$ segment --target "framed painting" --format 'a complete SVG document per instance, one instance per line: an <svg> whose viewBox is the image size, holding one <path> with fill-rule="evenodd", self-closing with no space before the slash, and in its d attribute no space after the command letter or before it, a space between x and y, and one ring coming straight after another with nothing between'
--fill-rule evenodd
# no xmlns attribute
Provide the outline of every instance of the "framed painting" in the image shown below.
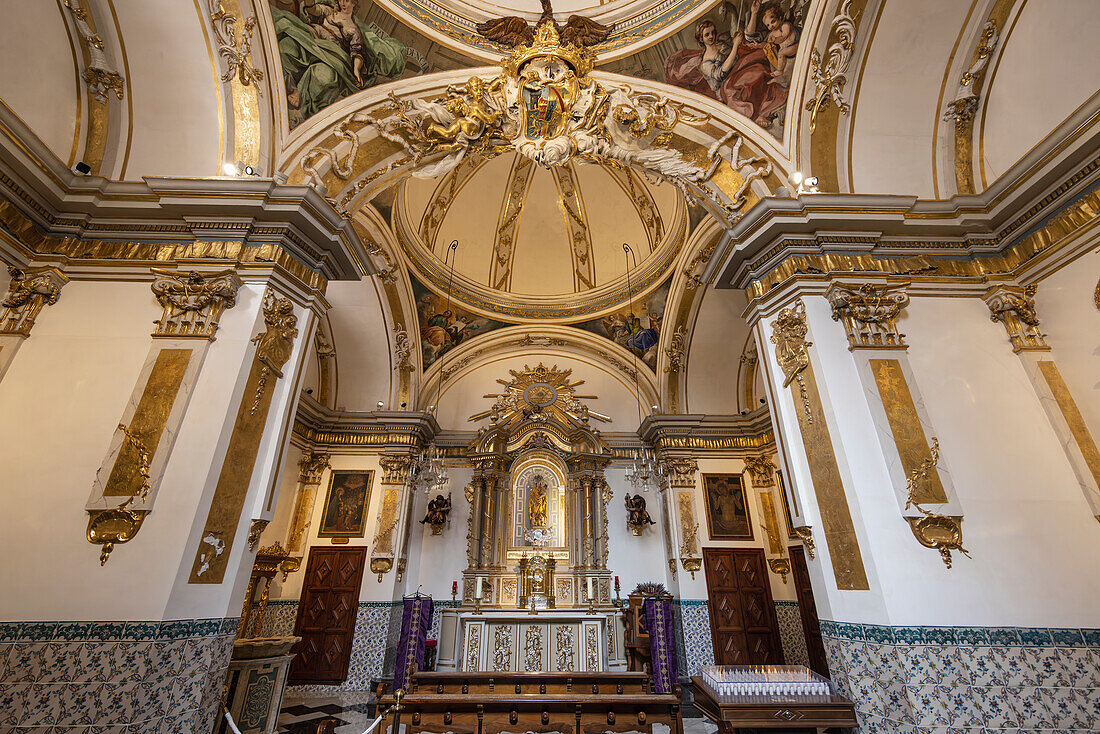
<svg viewBox="0 0 1100 734"><path fill-rule="evenodd" d="M318 530L318 537L364 537L369 494L374 472L372 470L360 471L332 470L330 474L330 479L323 509L321 524Z"/></svg>
<svg viewBox="0 0 1100 734"><path fill-rule="evenodd" d="M791 497L788 493L785 483L782 470L776 472L778 487L782 495L786 519L786 523L789 539L794 540L800 539L793 529L793 518L791 501Z"/></svg>
<svg viewBox="0 0 1100 734"><path fill-rule="evenodd" d="M753 532L741 474L703 474L703 485L709 536L714 540L753 540Z"/></svg>

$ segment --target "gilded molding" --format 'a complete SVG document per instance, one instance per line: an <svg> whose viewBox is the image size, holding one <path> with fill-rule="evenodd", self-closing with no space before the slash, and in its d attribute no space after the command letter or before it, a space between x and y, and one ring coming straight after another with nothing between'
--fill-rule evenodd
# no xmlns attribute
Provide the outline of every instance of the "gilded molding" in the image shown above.
<svg viewBox="0 0 1100 734"><path fill-rule="evenodd" d="M898 331L896 320L902 309L908 305L910 298L898 286L880 285L871 283L853 284L834 283L825 294L832 308L832 319L843 323L846 332L850 350L861 349L907 349L903 334Z"/></svg>
<svg viewBox="0 0 1100 734"><path fill-rule="evenodd" d="M761 455L759 456L745 456L744 461L746 470L749 472L752 484L754 488L761 488L770 487L775 485L774 475L776 467L768 455Z"/></svg>
<svg viewBox="0 0 1100 734"><path fill-rule="evenodd" d="M395 369L403 373L412 372L415 368L412 362L413 346L408 332L402 323L394 324L393 331L393 357L395 365Z"/></svg>
<svg viewBox="0 0 1100 734"><path fill-rule="evenodd" d="M59 269L52 267L18 268L9 266L8 271L11 277L6 297L0 304L5 309L0 316L0 334L7 335L29 336L36 320L45 306L55 304L59 298L61 289L69 280Z"/></svg>
<svg viewBox="0 0 1100 734"><path fill-rule="evenodd" d="M1033 300L1038 286L1034 284L1023 287L1005 284L990 288L982 298L990 309L992 321L1002 323L1006 330L1015 354L1024 351L1049 351L1050 347L1045 342L1045 336L1039 329L1039 321Z"/></svg>
<svg viewBox="0 0 1100 734"><path fill-rule="evenodd" d="M809 118L808 129L811 135L816 131L818 114L831 100L842 114L848 115L851 107L845 98L844 93L857 28L856 21L851 14L853 0L843 0L832 22L829 38L835 39L828 47L823 60L817 49L813 49L810 58L810 79L815 86L804 108L811 113Z"/></svg>
<svg viewBox="0 0 1100 734"><path fill-rule="evenodd" d="M162 318L154 322L156 326L153 337L182 338L203 338L213 341L222 313L235 305L237 292L243 282L232 268L213 273L204 273L196 271L180 271L151 268L152 272L158 276L151 285L152 292L163 308Z"/></svg>

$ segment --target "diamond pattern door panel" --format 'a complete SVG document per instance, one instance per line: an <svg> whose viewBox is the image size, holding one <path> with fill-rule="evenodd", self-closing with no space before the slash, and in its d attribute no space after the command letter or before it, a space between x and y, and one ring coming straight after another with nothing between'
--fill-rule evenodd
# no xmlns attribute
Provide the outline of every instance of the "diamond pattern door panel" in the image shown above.
<svg viewBox="0 0 1100 734"><path fill-rule="evenodd" d="M338 684L344 682L347 676L367 547L339 548L312 548L308 559L294 634L303 638L294 649L297 654L291 664L290 681L295 683Z"/></svg>
<svg viewBox="0 0 1100 734"><path fill-rule="evenodd" d="M777 622L767 574L763 549L704 548L703 553L708 592L708 604L716 665L778 664L783 662Z"/></svg>

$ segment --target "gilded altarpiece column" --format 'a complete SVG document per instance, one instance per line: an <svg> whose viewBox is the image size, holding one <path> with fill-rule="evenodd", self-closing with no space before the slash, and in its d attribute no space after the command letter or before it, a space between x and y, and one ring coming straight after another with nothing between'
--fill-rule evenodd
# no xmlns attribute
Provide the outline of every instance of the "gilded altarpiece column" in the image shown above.
<svg viewBox="0 0 1100 734"><path fill-rule="evenodd" d="M668 489L666 493L675 504L677 521L676 530L669 528L670 535L666 540L666 551L672 552L678 547L679 560L682 568L693 576L701 567L701 552L698 540L699 523L696 517L694 496L695 498L698 470L698 461L692 457L675 457L664 460L667 477ZM674 568L675 556L670 556L670 569Z"/></svg>
<svg viewBox="0 0 1100 734"><path fill-rule="evenodd" d="M382 472L380 481L383 497L370 564L370 571L377 575L378 581L382 582L382 576L393 568L403 530L401 520L407 518L407 502L410 491L408 484L408 472L412 457L407 454L381 456L379 461Z"/></svg>
<svg viewBox="0 0 1100 734"><path fill-rule="evenodd" d="M294 507L286 542L286 551L291 554L303 552L304 539L311 519L317 491L325 469L329 467L330 454L307 450L298 462L299 469L298 484Z"/></svg>
<svg viewBox="0 0 1100 734"><path fill-rule="evenodd" d="M37 318L45 307L56 303L60 296L61 289L69 280L57 267L48 267L22 268L9 267L8 271L11 278L7 292L0 304L3 310L0 314L0 379L2 379L22 343L28 338Z"/></svg>
<svg viewBox="0 0 1100 734"><path fill-rule="evenodd" d="M115 546L132 539L153 507L162 476L198 374L210 344L215 338L220 317L226 309L234 306L241 281L233 270L210 273L154 269L155 279L150 288L162 308L162 317L154 322L153 342L129 401L120 418L110 447L96 475L86 508L89 518L86 534L88 541L101 547L100 563L105 564Z"/></svg>
<svg viewBox="0 0 1100 734"><path fill-rule="evenodd" d="M1034 284L1024 287L1008 284L991 287L983 296L990 310L992 321L1002 323L1013 350L1019 357L1023 366L1073 469L1093 515L1100 521L1100 452L1095 439L1051 354L1051 349L1041 331L1034 300L1037 290Z"/></svg>

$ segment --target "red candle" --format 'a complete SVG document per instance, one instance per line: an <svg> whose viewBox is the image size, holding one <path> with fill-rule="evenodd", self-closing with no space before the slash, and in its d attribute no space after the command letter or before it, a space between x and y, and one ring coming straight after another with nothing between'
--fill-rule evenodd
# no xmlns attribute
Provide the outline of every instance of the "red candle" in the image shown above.
<svg viewBox="0 0 1100 734"><path fill-rule="evenodd" d="M618 586L619 584L619 578L617 575L614 577L615 585Z"/></svg>
<svg viewBox="0 0 1100 734"><path fill-rule="evenodd" d="M457 581L453 581L452 584L452 592L453 594L457 594L458 585Z"/></svg>

